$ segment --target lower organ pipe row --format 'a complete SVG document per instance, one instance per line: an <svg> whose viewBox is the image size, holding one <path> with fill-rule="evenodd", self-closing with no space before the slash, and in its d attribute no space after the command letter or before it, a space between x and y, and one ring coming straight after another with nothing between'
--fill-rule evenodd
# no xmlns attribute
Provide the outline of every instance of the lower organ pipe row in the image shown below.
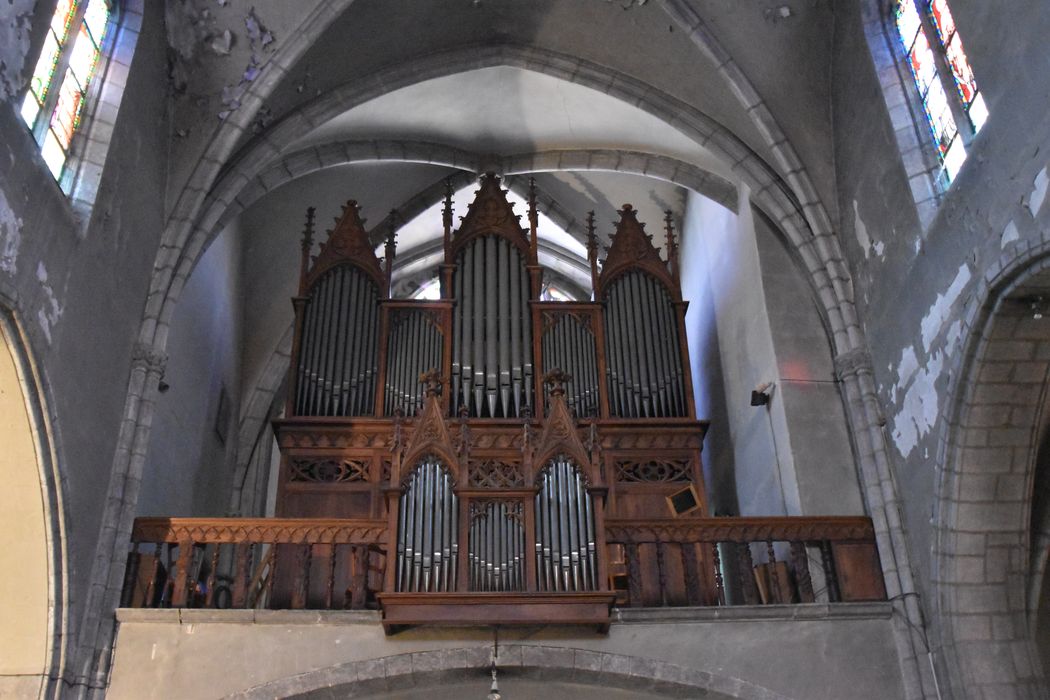
<svg viewBox="0 0 1050 700"><path fill-rule="evenodd" d="M557 458L543 472L533 504L535 552L526 552L525 503L511 499L494 499L475 503L470 514L466 560L469 590L484 592L519 591L526 589L525 563L527 556L535 556L538 591L567 592L599 590L593 503L580 472L568 459ZM456 590L459 518L458 500L448 471L433 458L425 461L414 470L399 500L396 584L399 592L443 592Z"/></svg>
<svg viewBox="0 0 1050 700"><path fill-rule="evenodd" d="M537 584L540 591L575 591L594 590L598 589L593 504L580 473L570 461L560 458L551 462L544 473L535 499Z"/></svg>
<svg viewBox="0 0 1050 700"><path fill-rule="evenodd" d="M436 459L428 459L416 468L400 498L397 551L397 590L403 592L437 592L455 590L456 564L458 556L458 503L448 471Z"/></svg>
<svg viewBox="0 0 1050 700"><path fill-rule="evenodd" d="M521 517L520 502L497 501L488 503L472 519L470 526L468 560L470 571L470 591L524 591L524 556L525 540Z"/></svg>

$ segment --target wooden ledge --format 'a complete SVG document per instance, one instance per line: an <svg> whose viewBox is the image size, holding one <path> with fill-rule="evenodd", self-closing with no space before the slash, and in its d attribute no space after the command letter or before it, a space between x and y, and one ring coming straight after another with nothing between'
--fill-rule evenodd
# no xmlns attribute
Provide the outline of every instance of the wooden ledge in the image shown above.
<svg viewBox="0 0 1050 700"><path fill-rule="evenodd" d="M393 634L409 626L424 625L455 627L498 625L502 626L551 624L593 626L602 634L607 633L610 625L610 610L616 594L609 592L556 593L382 593L378 595L382 610L382 620L386 634Z"/></svg>

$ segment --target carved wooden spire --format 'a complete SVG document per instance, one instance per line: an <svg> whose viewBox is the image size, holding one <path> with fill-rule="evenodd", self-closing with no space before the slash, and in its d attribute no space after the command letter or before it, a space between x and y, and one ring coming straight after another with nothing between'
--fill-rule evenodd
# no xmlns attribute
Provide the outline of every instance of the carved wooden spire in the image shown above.
<svg viewBox="0 0 1050 700"><path fill-rule="evenodd" d="M384 273L364 227L364 220L360 217L357 202L350 199L343 207L341 216L335 219L335 227L328 232L328 241L321 244L321 249L305 279L305 288L309 289L319 277L336 265L348 262L352 263L372 278L381 291L381 295L386 296Z"/></svg>
<svg viewBox="0 0 1050 700"><path fill-rule="evenodd" d="M475 237L490 234L500 235L513 243L527 260L530 252L530 244L527 233L519 223L520 216L514 213L513 208L500 184L501 179L491 171L480 179L480 187L454 235L451 244L453 254Z"/></svg>
<svg viewBox="0 0 1050 700"><path fill-rule="evenodd" d="M392 209L390 213L389 218L390 226L385 246L384 256L385 278L387 293L388 297L392 294L392 272L396 251L396 240L398 213L396 209Z"/></svg>
<svg viewBox="0 0 1050 700"><path fill-rule="evenodd" d="M310 255L312 250L314 229L314 225L315 207L309 207L307 211L301 246L301 259L299 289L299 296L303 296L306 292L306 279L310 264Z"/></svg>
<svg viewBox="0 0 1050 700"><path fill-rule="evenodd" d="M403 468L401 479L405 478L420 459L428 455L436 455L450 471L454 479L458 479L459 471L458 448L452 439L441 398L443 378L439 370L433 369L419 376L419 382L426 384L426 395L424 399L422 412L416 420L413 429L405 447L401 464Z"/></svg>
<svg viewBox="0 0 1050 700"><path fill-rule="evenodd" d="M620 219L611 238L611 243L595 291L596 299L600 298L601 292L605 289L617 278L630 269L640 269L650 273L663 282L671 293L677 292L677 285L652 242L652 236L644 232L644 224L637 221L637 213L630 204L625 204L620 211Z"/></svg>
<svg viewBox="0 0 1050 700"><path fill-rule="evenodd" d="M593 210L588 212L587 221L587 244L588 258L590 265L592 289L596 289L598 282L598 245L595 227L595 214Z"/></svg>
<svg viewBox="0 0 1050 700"><path fill-rule="evenodd" d="M671 210L666 210L664 219L665 225L666 247L668 262L670 273L676 284L680 284L680 280L678 254L678 245L674 231L673 220L673 215Z"/></svg>
<svg viewBox="0 0 1050 700"><path fill-rule="evenodd" d="M531 265L538 265L538 214L536 193L535 178L531 176L529 180L528 199L528 216L530 228L529 240L530 244L530 255L529 259Z"/></svg>
<svg viewBox="0 0 1050 700"><path fill-rule="evenodd" d="M453 215L452 198L453 194L452 181L451 177L445 179L445 192L443 212L443 226L444 234L443 243L446 254L448 253L450 247L453 223Z"/></svg>
<svg viewBox="0 0 1050 700"><path fill-rule="evenodd" d="M561 454L568 456L585 474L591 471L591 455L578 434L575 420L565 398L564 385L572 377L559 370L553 370L543 377L545 384L551 387L549 394L549 406L540 435L535 445L534 454L537 466L541 468L550 460ZM592 473L588 479L591 484L596 482Z"/></svg>

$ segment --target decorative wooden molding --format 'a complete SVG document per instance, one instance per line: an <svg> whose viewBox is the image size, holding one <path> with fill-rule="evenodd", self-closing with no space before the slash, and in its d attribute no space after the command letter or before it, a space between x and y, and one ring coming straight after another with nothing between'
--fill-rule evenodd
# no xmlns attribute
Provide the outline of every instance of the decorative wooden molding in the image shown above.
<svg viewBox="0 0 1050 700"><path fill-rule="evenodd" d="M518 248L525 261L529 260L530 250L530 242L526 231L519 222L521 215L514 213L513 208L500 184L502 178L490 172L480 178L480 187L455 233L449 246L446 262L453 263L459 251L472 240L480 236L492 234L505 238Z"/></svg>
<svg viewBox="0 0 1050 700"><path fill-rule="evenodd" d="M440 397L443 379L437 371L422 374L419 381L427 383L427 392L422 413L411 428L401 461L403 473L398 476L403 480L423 457L432 454L439 458L452 475L453 481L461 482L460 468L457 445L453 440L445 415L445 410Z"/></svg>
<svg viewBox="0 0 1050 700"><path fill-rule="evenodd" d="M598 480L592 472L591 456L578 435L576 422L571 414L565 399L563 383L570 378L561 371L553 371L544 376L544 383L550 386L549 395L549 408L533 453L535 457L534 464L538 470L542 470L552 458L562 453L572 459L585 476L590 484L595 484Z"/></svg>
<svg viewBox="0 0 1050 700"><path fill-rule="evenodd" d="M329 231L327 242L321 243L321 248L304 280L304 289L309 290L324 273L340 264L349 263L354 265L369 276L375 283L380 292L380 297L387 296L385 275L364 227L364 220L360 218L357 201L350 200L343 206L341 216L335 219L335 228Z"/></svg>
<svg viewBox="0 0 1050 700"><path fill-rule="evenodd" d="M170 543L191 542L197 544L220 543L332 544L381 544L386 542L387 524L385 520L289 518L137 518L133 526L132 541L139 543Z"/></svg>
<svg viewBox="0 0 1050 700"><path fill-rule="evenodd" d="M698 542L713 543L720 542L734 542L745 543L767 541L836 541L874 542L874 532L871 520L865 517L839 516L819 517L745 517L723 518L693 518L677 520L607 519L605 523L607 543Z"/></svg>
<svg viewBox="0 0 1050 700"><path fill-rule="evenodd" d="M644 224L637 221L637 213L629 203L619 211L620 217L595 288L595 299L601 299L608 288L616 279L631 270L639 270L647 272L657 278L666 288L672 300L680 299L680 291L666 264L661 258L659 252L652 242L652 236L644 232Z"/></svg>
<svg viewBox="0 0 1050 700"><path fill-rule="evenodd" d="M668 459L655 458L651 459L626 460L619 459L614 462L616 481L630 483L675 483L688 482L692 480L692 464L690 459Z"/></svg>

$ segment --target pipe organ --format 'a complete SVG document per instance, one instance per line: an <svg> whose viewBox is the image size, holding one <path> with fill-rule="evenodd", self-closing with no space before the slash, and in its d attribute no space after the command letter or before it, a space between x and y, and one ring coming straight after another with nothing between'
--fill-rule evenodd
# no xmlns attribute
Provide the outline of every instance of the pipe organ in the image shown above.
<svg viewBox="0 0 1050 700"><path fill-rule="evenodd" d="M625 205L601 266L593 215L589 220L588 247L594 298L568 302L541 301L543 270L538 262L536 197L530 197L525 227L493 174L487 174L459 227L452 227L451 189L446 192L443 231L444 263L439 266L442 299L432 301L390 298L396 234L391 231L381 263L354 202L349 202L313 259L313 211L308 214L295 307L295 333L285 416L273 423L283 457L276 515L293 518L353 518L387 523L385 545L370 551L368 569L385 573L369 587L389 629L415 624L466 624L559 622L607 626L611 603L625 595L623 580L634 577L634 589L644 595L671 571L693 570L692 577L711 577L710 548L685 549L671 562L663 549L642 544L630 559L646 569L623 571L623 546L606 544L607 523L706 516L699 451L707 423L696 420L677 267L677 246L668 214L664 261L630 205ZM668 506L670 495L691 486L701 506L684 517ZM275 600L289 583L279 576L292 553L277 550ZM287 591L289 597L319 595L313 590Z"/></svg>

